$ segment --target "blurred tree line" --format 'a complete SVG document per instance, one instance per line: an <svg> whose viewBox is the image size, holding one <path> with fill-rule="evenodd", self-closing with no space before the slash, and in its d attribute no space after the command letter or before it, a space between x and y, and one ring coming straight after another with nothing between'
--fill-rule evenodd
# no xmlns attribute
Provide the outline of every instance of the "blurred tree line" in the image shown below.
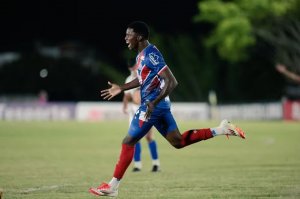
<svg viewBox="0 0 300 199"><path fill-rule="evenodd" d="M222 83L218 85L217 89L221 96L221 99L231 101L232 99L244 101L249 100L269 100L278 98L283 94L288 94L283 91L285 85L282 82L282 77L278 77L274 69L275 63L282 63L288 66L291 70L300 74L300 65L299 61L300 55L300 44L299 40L300 30L300 1L296 0L288 0L284 1L280 0L234 0L230 1L212 0L205 0L198 3L199 14L194 19L196 23L208 23L212 25L212 29L204 39L203 43L207 50L215 51L221 61L217 68L225 67L225 74L221 74ZM291 97L300 97L300 88L297 96L288 96Z"/></svg>
<svg viewBox="0 0 300 199"><path fill-rule="evenodd" d="M296 0L255 0L251 1L243 0L222 1L218 0L203 0L198 3L199 12L194 18L194 30L190 31L174 33L163 33L155 32L155 27L151 27L151 36L150 41L158 47L164 56L167 63L180 83L171 96L173 101L207 101L208 93L212 90L216 91L219 102L242 102L279 100L284 93L285 82L281 76L275 71L274 66L277 62L285 64L294 71L300 72L300 42L299 38L300 32L300 3ZM129 73L125 66L123 71L113 65L111 61L104 58L101 54L94 53L105 49L94 50L86 55L76 54L72 56L64 56L50 57L40 52L37 47L30 51L22 52L19 60L0 65L0 95L30 94L36 94L41 90L47 90L50 101L100 101L100 90L106 87L108 80L121 84ZM135 55L126 48L119 58L124 60L124 67L129 58ZM41 70L48 71L46 76L41 75ZM121 100L121 95L114 100ZM80 51L87 51L87 48Z"/></svg>

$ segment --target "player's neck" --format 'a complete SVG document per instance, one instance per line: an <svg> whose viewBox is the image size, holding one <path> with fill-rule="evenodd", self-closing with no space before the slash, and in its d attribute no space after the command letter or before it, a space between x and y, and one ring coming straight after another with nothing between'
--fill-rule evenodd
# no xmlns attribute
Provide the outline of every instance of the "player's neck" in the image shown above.
<svg viewBox="0 0 300 199"><path fill-rule="evenodd" d="M147 40L143 40L145 41L142 41L139 43L138 50L139 53L144 50L144 49L150 45L150 42Z"/></svg>

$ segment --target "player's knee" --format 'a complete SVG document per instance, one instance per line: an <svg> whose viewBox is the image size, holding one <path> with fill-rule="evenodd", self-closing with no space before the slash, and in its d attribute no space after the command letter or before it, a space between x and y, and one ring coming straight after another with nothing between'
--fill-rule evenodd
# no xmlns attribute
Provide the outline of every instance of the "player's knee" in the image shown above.
<svg viewBox="0 0 300 199"><path fill-rule="evenodd" d="M148 143L149 142L150 142L154 140L154 137L151 131L151 129L146 135L145 137Z"/></svg>
<svg viewBox="0 0 300 199"><path fill-rule="evenodd" d="M178 130L176 131L175 131L171 133L169 133L166 137L166 138L169 142L174 148L178 149L182 148L181 139L181 135Z"/></svg>
<svg viewBox="0 0 300 199"><path fill-rule="evenodd" d="M122 144L133 145L135 145L138 141L138 139L136 139L130 136L127 136L123 139Z"/></svg>
<svg viewBox="0 0 300 199"><path fill-rule="evenodd" d="M183 148L182 147L182 145L180 141L172 141L171 144L174 148L179 149Z"/></svg>
<svg viewBox="0 0 300 199"><path fill-rule="evenodd" d="M182 145L181 144L177 144L172 146L177 149L181 149L182 147Z"/></svg>

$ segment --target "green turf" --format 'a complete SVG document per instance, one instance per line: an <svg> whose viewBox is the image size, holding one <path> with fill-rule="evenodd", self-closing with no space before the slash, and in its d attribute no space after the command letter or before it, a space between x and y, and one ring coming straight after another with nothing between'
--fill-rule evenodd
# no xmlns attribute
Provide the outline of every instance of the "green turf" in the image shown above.
<svg viewBox="0 0 300 199"><path fill-rule="evenodd" d="M174 198L202 199L211 198L234 198L238 199L253 198L300 198L300 123L278 122L235 122L246 131L247 139L243 140L232 136L228 141L225 136L221 136L195 144L180 150L174 149L157 132L156 136L162 169L161 173L150 173L151 162L145 138L142 140L143 150L143 171L139 173L132 173L130 167L121 183L118 198L138 199L143 198L155 199ZM69 199L96 198L88 193L88 188L111 179L114 167L119 155L121 140L126 133L128 124L120 121L99 123L77 122L6 122L0 121L0 190L4 191L3 199ZM182 131L193 128L216 126L217 122L177 122Z"/></svg>

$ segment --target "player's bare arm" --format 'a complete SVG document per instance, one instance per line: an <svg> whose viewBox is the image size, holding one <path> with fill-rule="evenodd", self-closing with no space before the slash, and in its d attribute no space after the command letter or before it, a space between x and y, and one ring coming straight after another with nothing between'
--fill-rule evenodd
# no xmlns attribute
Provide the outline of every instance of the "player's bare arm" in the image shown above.
<svg viewBox="0 0 300 199"><path fill-rule="evenodd" d="M101 98L102 96L104 100L105 99L110 100L111 99L115 96L121 93L122 91L131 89L140 86L140 84L138 80L138 78L137 78L133 80L132 81L127 83L120 86L120 85L109 82L108 83L111 87L107 89L102 90L101 93Z"/></svg>
<svg viewBox="0 0 300 199"><path fill-rule="evenodd" d="M292 80L298 83L300 83L300 75L297 75L296 73L289 71L285 65L281 64L277 64L276 67L277 71L281 73Z"/></svg>
<svg viewBox="0 0 300 199"><path fill-rule="evenodd" d="M178 83L175 77L172 73L170 69L168 67L160 73L160 75L163 79L165 83L164 87L162 89L160 94L156 99L151 102L148 102L147 106L147 110L145 116L147 118L149 118L150 117L152 112L153 112L155 106L163 99L170 94L173 90L178 84Z"/></svg>
<svg viewBox="0 0 300 199"><path fill-rule="evenodd" d="M131 102L132 102L132 98L130 94L126 93L124 93L123 100L123 113L128 114L128 110L127 112L128 108L128 103Z"/></svg>
<svg viewBox="0 0 300 199"><path fill-rule="evenodd" d="M133 79L132 81L122 85L123 86L120 86L122 91L127 90L128 90L139 87L140 85L138 78Z"/></svg>

